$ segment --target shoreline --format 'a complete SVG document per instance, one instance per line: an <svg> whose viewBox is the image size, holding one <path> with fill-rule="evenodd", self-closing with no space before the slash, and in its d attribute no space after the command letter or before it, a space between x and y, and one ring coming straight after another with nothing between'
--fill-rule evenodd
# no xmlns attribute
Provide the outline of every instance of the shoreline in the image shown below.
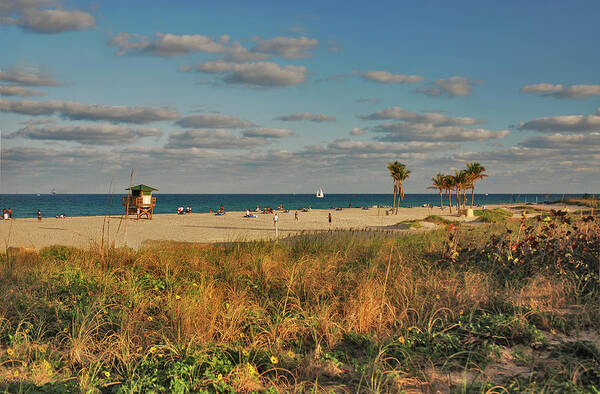
<svg viewBox="0 0 600 394"><path fill-rule="evenodd" d="M124 216L81 216L61 218L45 218L40 222L35 218L21 218L0 222L0 238L3 252L9 247L38 249L54 245L72 246L85 249L103 243L120 247L131 247L137 250L147 242L158 241L171 241L200 243L233 242L276 239L273 214L255 213L257 218L244 218L245 211L228 211L223 217L208 213L195 213L180 215L175 213L163 214L155 214L152 220L129 218L126 221ZM298 211L298 220L295 220L295 209L287 212L275 211L279 215L278 230L278 238L309 232L349 230L366 230L425 231L437 228L435 224L428 224L419 229L408 229L400 225L402 221L421 220L430 215L437 215L448 220L465 222L476 222L477 218L458 217L454 208L451 215L447 207L443 211L438 207L428 208L424 207L401 208L396 215L392 213L386 216L386 208L345 208L340 211L329 209L314 209L309 212ZM503 208L511 209L525 204L497 204L487 206L486 209ZM545 205L536 207L546 210L563 208L562 206ZM328 213L332 213L332 223L328 222ZM571 211L581 207L570 206Z"/></svg>

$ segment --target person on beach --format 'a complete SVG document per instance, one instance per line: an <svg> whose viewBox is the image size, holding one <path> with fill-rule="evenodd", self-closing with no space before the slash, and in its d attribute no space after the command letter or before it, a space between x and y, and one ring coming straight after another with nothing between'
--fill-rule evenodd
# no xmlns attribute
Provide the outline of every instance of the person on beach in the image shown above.
<svg viewBox="0 0 600 394"><path fill-rule="evenodd" d="M223 205L221 205L220 208L220 212L225 213L225 209Z"/></svg>
<svg viewBox="0 0 600 394"><path fill-rule="evenodd" d="M298 215L298 211L295 211L295 221L298 221L299 219Z"/></svg>
<svg viewBox="0 0 600 394"><path fill-rule="evenodd" d="M8 210L8 218L11 219L12 219L12 210L10 207Z"/></svg>
<svg viewBox="0 0 600 394"><path fill-rule="evenodd" d="M8 219L8 213L6 208L4 208L2 212L2 217L5 221L6 220Z"/></svg>
<svg viewBox="0 0 600 394"><path fill-rule="evenodd" d="M37 210L37 215L38 221L42 221L42 213L40 209Z"/></svg>
<svg viewBox="0 0 600 394"><path fill-rule="evenodd" d="M278 215L276 212L273 218L273 219L275 230L276 237L278 237Z"/></svg>
<svg viewBox="0 0 600 394"><path fill-rule="evenodd" d="M328 221L331 225L332 221L332 215L330 212L328 215Z"/></svg>
<svg viewBox="0 0 600 394"><path fill-rule="evenodd" d="M260 208L258 203L255 210L255 212L260 212Z"/></svg>

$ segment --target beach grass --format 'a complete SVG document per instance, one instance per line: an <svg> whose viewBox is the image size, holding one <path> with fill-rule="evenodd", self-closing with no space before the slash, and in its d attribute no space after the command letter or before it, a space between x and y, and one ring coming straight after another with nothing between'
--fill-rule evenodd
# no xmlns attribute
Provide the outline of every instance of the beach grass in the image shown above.
<svg viewBox="0 0 600 394"><path fill-rule="evenodd" d="M474 216L479 217L482 222L489 223L500 223L505 222L509 218L513 216L513 213L505 209L499 208L493 208L495 209L483 210L474 210Z"/></svg>
<svg viewBox="0 0 600 394"><path fill-rule="evenodd" d="M600 390L599 279L600 231L596 217L572 217L441 227L434 231L398 234L394 232L348 231L295 236L275 241L211 244L154 242L139 250L98 248L87 250L57 246L38 251L10 250L0 258L0 389L9 392L66 391L91 392L289 391L400 392L405 391L516 392L561 391L580 392Z"/></svg>

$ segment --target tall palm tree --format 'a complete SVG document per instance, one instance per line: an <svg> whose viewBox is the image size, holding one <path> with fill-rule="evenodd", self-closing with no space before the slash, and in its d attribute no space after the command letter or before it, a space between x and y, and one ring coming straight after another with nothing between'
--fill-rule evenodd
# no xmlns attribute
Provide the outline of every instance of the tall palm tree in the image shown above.
<svg viewBox="0 0 600 394"><path fill-rule="evenodd" d="M466 163L466 171L469 175L471 182L470 187L471 185L471 209L474 204L474 196L475 182L486 177L487 177L486 170L480 163L476 162L470 163Z"/></svg>
<svg viewBox="0 0 600 394"><path fill-rule="evenodd" d="M450 215L452 212L452 191L455 187L455 183L454 178L452 175L445 175L444 178L444 187L448 197L448 203Z"/></svg>
<svg viewBox="0 0 600 394"><path fill-rule="evenodd" d="M394 182L394 193L395 213L398 214L399 201L404 199L404 192L402 182L408 178L411 171L407 169L405 165L396 161L392 163L390 162L387 167ZM398 194L398 200L395 199Z"/></svg>
<svg viewBox="0 0 600 394"><path fill-rule="evenodd" d="M459 171L455 170L454 176L452 176L454 181L456 193L457 201L457 209L460 216L461 198L462 192L465 188L465 185L468 184L468 178L466 172L463 170Z"/></svg>
<svg viewBox="0 0 600 394"><path fill-rule="evenodd" d="M431 179L432 181L432 186L429 186L428 189L438 189L440 197L440 205L442 210L444 209L442 193L445 188L444 181L445 183L445 177L443 174L439 173L436 176Z"/></svg>

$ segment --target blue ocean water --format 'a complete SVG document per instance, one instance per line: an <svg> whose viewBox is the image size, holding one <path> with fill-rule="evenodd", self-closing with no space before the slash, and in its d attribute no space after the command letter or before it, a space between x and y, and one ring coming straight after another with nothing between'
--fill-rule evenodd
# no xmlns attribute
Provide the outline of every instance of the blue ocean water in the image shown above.
<svg viewBox="0 0 600 394"><path fill-rule="evenodd" d="M392 194L328 194L323 198L316 198L314 194L166 194L154 193L158 200L154 213L175 213L178 206L191 206L194 212L208 212L211 207L214 211L222 205L229 211L242 211L248 208L252 210L258 206L275 208L281 204L291 210L306 207L318 209L328 209L334 207L360 207L377 205L392 206ZM0 210L12 208L14 217L35 217L38 209L42 211L44 217L53 217L62 213L71 216L90 216L119 215L124 212L121 202L121 195L97 194L43 194L39 196L32 194L0 194ZM475 194L475 204L492 204L501 203L554 201L570 197L580 197L582 194L488 194ZM401 207L421 206L425 203L439 205L439 194L407 194L400 204Z"/></svg>

